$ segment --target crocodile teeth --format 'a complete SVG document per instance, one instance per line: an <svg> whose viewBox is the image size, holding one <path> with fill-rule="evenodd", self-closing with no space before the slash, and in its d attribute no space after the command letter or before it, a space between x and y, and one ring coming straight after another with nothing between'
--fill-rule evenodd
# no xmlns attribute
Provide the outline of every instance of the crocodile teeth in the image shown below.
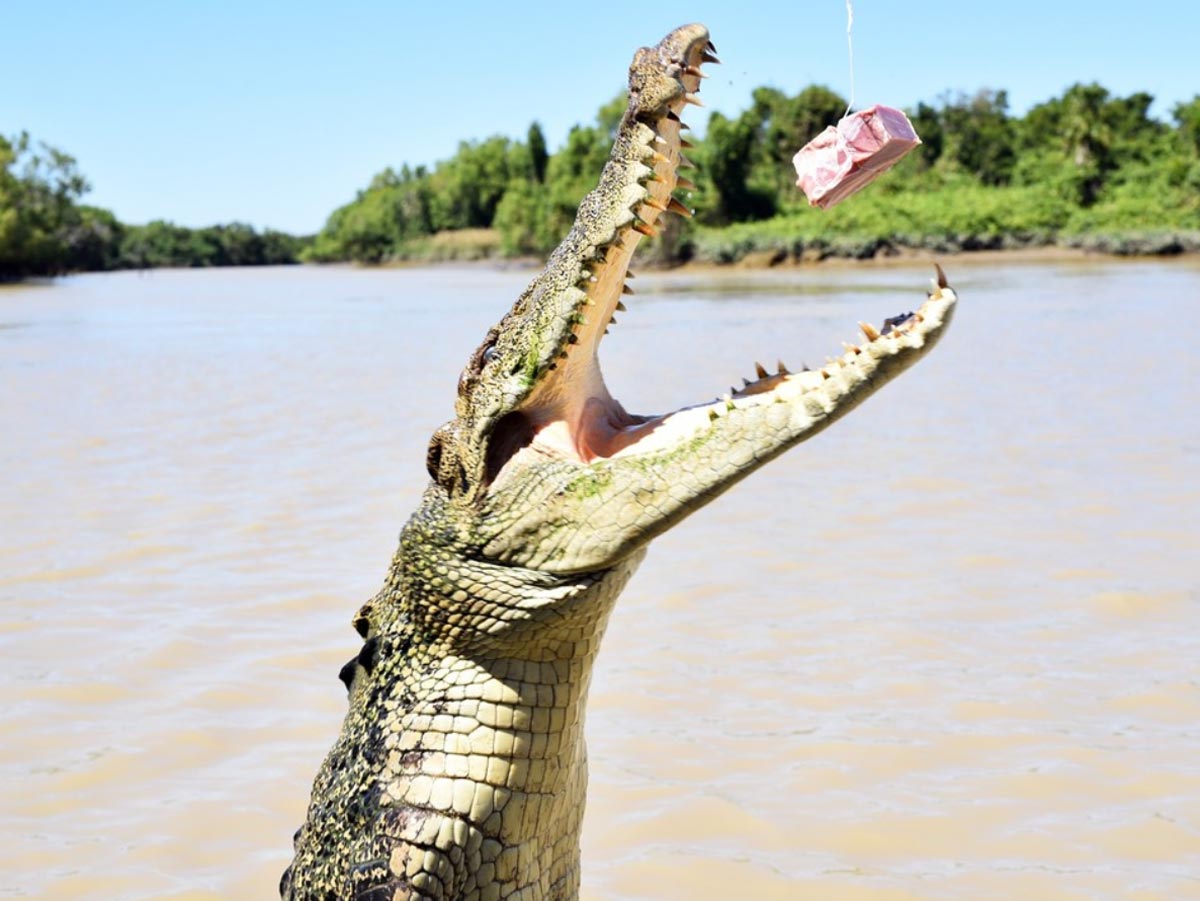
<svg viewBox="0 0 1200 901"><path fill-rule="evenodd" d="M760 363L756 361L755 366L757 375L760 379L768 377L768 373L764 366Z"/></svg>
<svg viewBox="0 0 1200 901"><path fill-rule="evenodd" d="M696 165L681 153L679 156L678 168L686 168L695 169Z"/></svg>
<svg viewBox="0 0 1200 901"><path fill-rule="evenodd" d="M676 186L688 190L695 190L696 186L693 182L686 178L679 176L676 180Z"/></svg>
<svg viewBox="0 0 1200 901"><path fill-rule="evenodd" d="M685 102L702 108L704 105L697 94L692 92L685 92L684 97Z"/></svg>
<svg viewBox="0 0 1200 901"><path fill-rule="evenodd" d="M860 348L852 344L842 341L842 345L849 354L851 352L856 355L860 353Z"/></svg>
<svg viewBox="0 0 1200 901"><path fill-rule="evenodd" d="M688 65L683 70L685 74L691 75L702 79L709 77L697 66Z"/></svg>
<svg viewBox="0 0 1200 901"><path fill-rule="evenodd" d="M720 61L712 52L706 51L701 56L702 63L720 64Z"/></svg>
<svg viewBox="0 0 1200 901"><path fill-rule="evenodd" d="M782 360L777 361L777 369L778 373L782 375L786 375L790 374L788 369Z"/></svg>
<svg viewBox="0 0 1200 901"><path fill-rule="evenodd" d="M650 225L642 221L638 220L632 225L633 229L646 236L653 237L657 235L657 231Z"/></svg>
<svg viewBox="0 0 1200 901"><path fill-rule="evenodd" d="M636 292L627 284L623 284L622 289L622 293L626 295L632 295Z"/></svg>
<svg viewBox="0 0 1200 901"><path fill-rule="evenodd" d="M874 341L881 335L872 324L864 322L859 322L859 327L868 341Z"/></svg>
<svg viewBox="0 0 1200 901"><path fill-rule="evenodd" d="M706 41L706 49L714 54L718 52L717 49L711 40Z"/></svg>
<svg viewBox="0 0 1200 901"><path fill-rule="evenodd" d="M673 212L686 218L692 218L694 214L692 210L688 208L681 203L674 197L670 197L668 207L668 211Z"/></svg>

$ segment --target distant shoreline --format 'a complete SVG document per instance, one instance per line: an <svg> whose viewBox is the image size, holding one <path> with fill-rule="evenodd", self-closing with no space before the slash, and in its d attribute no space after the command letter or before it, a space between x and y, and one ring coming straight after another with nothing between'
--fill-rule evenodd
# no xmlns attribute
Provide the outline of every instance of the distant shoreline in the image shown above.
<svg viewBox="0 0 1200 901"><path fill-rule="evenodd" d="M1053 244L1021 247L939 251L921 248L893 247L869 257L859 257L833 254L816 258L797 258L779 251L752 251L735 261L723 262L701 259L665 263L647 259L636 264L639 271L660 273L683 272L804 272L824 269L881 268L951 261L955 264L984 265L997 263L1046 264L1095 261L1162 262L1200 259L1200 246L1190 246L1168 253L1127 253ZM348 268L368 270L413 269L463 266L502 271L538 271L546 264L544 260L533 256L511 257L481 255L465 257L417 258L373 263L350 261L275 264L289 269L318 268ZM51 283L57 278L76 275L166 271L210 271L233 268L265 268L258 265L246 266L205 266L201 267L167 266L138 269L100 270L66 273L56 276L35 276L24 279L0 279L0 288L27 286L35 282Z"/></svg>
<svg viewBox="0 0 1200 901"><path fill-rule="evenodd" d="M1057 244L995 248L939 250L892 245L870 256L863 257L837 254L802 256L798 258L781 250L750 251L735 261L723 262L696 258L680 261L639 260L636 264L640 271L670 272L675 271L768 271L802 271L829 267L846 268L913 264L950 260L960 262L985 264L999 261L1056 263L1093 260L1163 261L1181 258L1194 258L1200 255L1200 243L1193 244L1180 237L1181 249L1165 252L1136 253ZM474 265L498 269L539 269L545 264L544 259L532 256L510 257L483 254L475 256L436 256L385 261L378 263L348 262L303 264L325 266L350 266L367 269L414 268L448 265Z"/></svg>

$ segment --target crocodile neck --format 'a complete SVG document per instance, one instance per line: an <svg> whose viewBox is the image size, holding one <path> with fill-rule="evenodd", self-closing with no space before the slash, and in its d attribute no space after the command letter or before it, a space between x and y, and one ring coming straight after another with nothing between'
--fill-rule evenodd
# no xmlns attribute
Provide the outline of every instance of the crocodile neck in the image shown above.
<svg viewBox="0 0 1200 901"><path fill-rule="evenodd" d="M614 602L645 554L636 553L606 571L566 577L424 553L429 540L418 517L405 528L388 585L360 611L356 624L365 639L362 652L342 671L350 687L350 709L341 737L323 766L313 794L329 801L311 808L305 832L327 836L356 835L356 841L298 845L296 860L287 877L293 897L310 897L311 887L336 883L349 873L347 898L375 890L382 897L489 897L489 885L506 897L571 898L578 894L580 841L587 779L584 718L593 665Z"/></svg>

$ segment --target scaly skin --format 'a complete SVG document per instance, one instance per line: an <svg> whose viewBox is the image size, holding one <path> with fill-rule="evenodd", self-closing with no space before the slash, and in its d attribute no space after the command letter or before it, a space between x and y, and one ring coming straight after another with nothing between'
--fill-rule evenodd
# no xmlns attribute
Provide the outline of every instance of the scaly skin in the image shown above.
<svg viewBox="0 0 1200 901"><path fill-rule="evenodd" d="M885 323L884 335L864 324L866 341L821 370L769 375L759 366L757 379L735 394L659 417L630 416L608 393L597 363L597 346L624 292L629 260L642 234L652 234L661 213L686 211L670 194L681 183L680 110L695 97L702 63L715 60L704 26L690 24L637 53L630 70L630 102L599 185L581 204L575 225L539 275L472 356L460 380L455 418L434 434L427 463L433 481L403 533L385 585L354 620L366 643L341 674L350 691L350 707L339 738L316 777L306 823L295 837L295 857L280 885L284 899L564 899L578 896L580 830L586 790L584 711L592 665L612 606L653 538L779 453L823 429L921 356L946 328L956 299L941 275L919 312Z"/></svg>

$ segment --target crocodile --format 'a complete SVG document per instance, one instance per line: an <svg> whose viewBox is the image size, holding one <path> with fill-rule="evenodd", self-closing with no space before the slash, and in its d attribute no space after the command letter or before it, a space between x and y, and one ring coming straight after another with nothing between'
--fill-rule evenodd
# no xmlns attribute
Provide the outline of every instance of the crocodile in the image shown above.
<svg viewBox="0 0 1200 901"><path fill-rule="evenodd" d="M593 665L611 610L653 539L769 460L832 423L928 351L947 327L957 299L939 268L932 289L917 310L862 329L863 338L821 369L768 372L761 364L743 389L663 415L632 415L609 394L598 364L597 347L630 290L629 262L640 240L661 230L665 215L691 212L672 192L695 187L678 171L688 166L682 111L697 100L703 65L718 62L706 27L692 23L637 51L629 70L629 100L597 187L583 199L569 234L501 321L487 333L460 375L454 418L433 434L426 460L431 482L401 536L383 587L352 619L364 643L342 672L350 705L339 737L315 778L305 823L294 836L294 857L279 885L284 899L570 899L580 887L580 836L586 791L585 706Z"/></svg>

